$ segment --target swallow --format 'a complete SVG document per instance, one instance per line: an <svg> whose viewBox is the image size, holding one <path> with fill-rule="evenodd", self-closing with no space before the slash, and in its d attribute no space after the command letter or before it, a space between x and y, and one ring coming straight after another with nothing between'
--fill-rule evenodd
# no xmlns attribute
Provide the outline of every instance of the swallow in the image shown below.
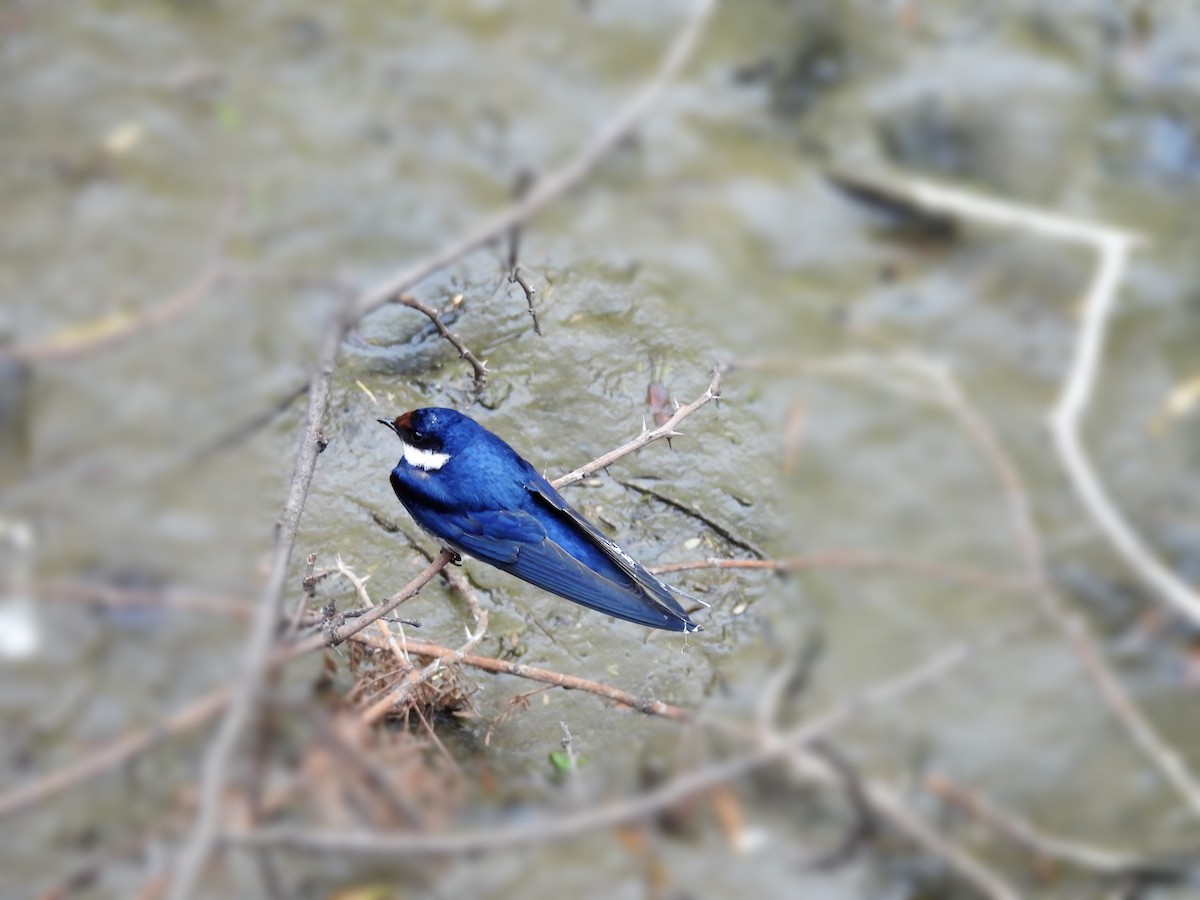
<svg viewBox="0 0 1200 900"><path fill-rule="evenodd" d="M473 557L547 591L597 611L653 628L684 632L701 631L675 599L673 588L662 582L572 507L557 490L506 442L465 415L448 408L416 408L391 421L377 419L396 434L402 444L402 455L389 477L396 496L418 525L456 553Z"/></svg>

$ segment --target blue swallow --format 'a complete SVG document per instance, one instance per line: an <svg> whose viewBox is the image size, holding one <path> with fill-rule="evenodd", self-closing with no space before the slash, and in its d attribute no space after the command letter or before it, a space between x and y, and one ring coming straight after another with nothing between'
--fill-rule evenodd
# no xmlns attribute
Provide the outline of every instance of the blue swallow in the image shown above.
<svg viewBox="0 0 1200 900"><path fill-rule="evenodd" d="M458 553L472 556L545 590L595 610L653 628L689 632L700 631L674 597L672 591L574 509L527 461L515 452L507 443L465 415L449 408L421 408L406 412L391 422L380 419L402 441L402 456L389 477L393 490L417 524Z"/></svg>

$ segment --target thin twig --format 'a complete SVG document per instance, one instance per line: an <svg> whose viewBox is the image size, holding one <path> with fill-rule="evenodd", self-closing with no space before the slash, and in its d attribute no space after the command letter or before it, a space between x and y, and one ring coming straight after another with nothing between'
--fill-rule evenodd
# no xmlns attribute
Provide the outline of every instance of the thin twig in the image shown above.
<svg viewBox="0 0 1200 900"><path fill-rule="evenodd" d="M345 566L339 554L336 558L336 564L338 573L349 581L355 590L357 598L362 607L370 609L374 607L365 585L365 580L360 578L352 570ZM410 662L404 646L406 639L401 626L399 643L396 637L388 627L387 622L377 618L376 623L382 636L397 659L402 665L406 665Z"/></svg>
<svg viewBox="0 0 1200 900"><path fill-rule="evenodd" d="M617 479L618 483L626 488L655 499L664 504L683 513L693 519L705 525L728 543L749 553L759 560L767 559L767 553L748 540L740 537L699 510L681 501L660 492L652 488L622 479Z"/></svg>
<svg viewBox="0 0 1200 900"><path fill-rule="evenodd" d="M534 302L535 289L531 287L520 270L519 259L520 242L523 223L517 223L509 231L508 282L520 285L526 297L528 312L533 321L534 331L539 336L543 335L539 317ZM513 187L513 199L521 200L528 193L535 180L533 174L527 170L519 173Z"/></svg>
<svg viewBox="0 0 1200 900"><path fill-rule="evenodd" d="M1080 430L1098 374L1107 325L1115 299L1115 288L1123 274L1128 248L1128 241L1110 239L1100 246L1100 265L1089 293L1071 368L1059 399L1051 413L1050 424L1059 454L1080 499L1096 523L1125 561L1178 612L1190 619L1193 626L1200 625L1200 594L1166 566L1149 548L1112 501L1083 444Z"/></svg>
<svg viewBox="0 0 1200 900"><path fill-rule="evenodd" d="M589 693L646 714L681 722L693 722L696 718L694 711L651 698L641 697L606 684L577 676L491 657L476 655L422 640L408 639L407 648L410 655L422 658L451 661L483 671L526 679L570 690ZM355 635L355 640L380 650L388 649L377 637L361 634Z"/></svg>
<svg viewBox="0 0 1200 900"><path fill-rule="evenodd" d="M528 282L519 267L514 269L509 277L510 283L516 283L521 287L525 295L527 303L527 311L532 319L535 333L539 336L543 335L537 310L534 303L534 298L536 291Z"/></svg>
<svg viewBox="0 0 1200 900"><path fill-rule="evenodd" d="M460 358L465 359L474 371L474 389L481 393L486 386L488 373L485 362L478 359L465 345L458 334L449 330L442 320L438 311L409 294L403 293L394 298L393 302L419 311L427 317L441 336L447 340L458 351Z"/></svg>
<svg viewBox="0 0 1200 900"><path fill-rule="evenodd" d="M339 625L328 633L326 640L329 646L336 646L391 612L402 603L414 596L455 558L454 553L444 549L436 559L402 588L380 604L364 614Z"/></svg>

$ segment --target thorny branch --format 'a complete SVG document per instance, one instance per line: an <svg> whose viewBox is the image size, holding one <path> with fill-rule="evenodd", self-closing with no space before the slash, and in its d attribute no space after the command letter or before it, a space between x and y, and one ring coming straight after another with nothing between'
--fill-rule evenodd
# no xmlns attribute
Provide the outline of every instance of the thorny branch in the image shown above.
<svg viewBox="0 0 1200 900"><path fill-rule="evenodd" d="M662 425L652 430L643 429L641 434L624 445L557 479L553 483L556 489L575 483L596 472L606 468L622 458L657 440L683 435L675 429L683 420L708 403L719 398L722 380L725 369L720 365L713 368L710 384L706 391L692 403L678 408L672 416Z"/></svg>

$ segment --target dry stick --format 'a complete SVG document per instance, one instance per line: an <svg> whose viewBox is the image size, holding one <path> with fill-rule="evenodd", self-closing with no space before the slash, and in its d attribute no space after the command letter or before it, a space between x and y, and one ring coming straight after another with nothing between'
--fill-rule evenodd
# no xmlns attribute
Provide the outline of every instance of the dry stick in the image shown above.
<svg viewBox="0 0 1200 900"><path fill-rule="evenodd" d="M521 224L513 225L509 232L508 281L519 284L525 295L527 303L527 310L532 319L535 333L539 336L543 334L534 301L535 289L531 287L520 272L519 259L519 252L521 233ZM513 190L513 197L518 200L525 196L534 182L534 175L528 171L521 171L516 179Z"/></svg>
<svg viewBox="0 0 1200 900"><path fill-rule="evenodd" d="M229 233L240 209L240 194L235 191L226 200L216 230L214 245L207 262L184 288L164 301L128 318L114 318L97 322L38 342L0 348L0 360L37 361L58 361L76 359L89 353L113 347L143 331L162 326L186 314L222 280L225 251Z"/></svg>
<svg viewBox="0 0 1200 900"><path fill-rule="evenodd" d="M1080 434L1081 420L1087 409L1099 367L1107 323L1114 303L1114 285L1120 279L1128 244L1110 239L1103 245L1100 266L1091 289L1070 373L1050 418L1050 426L1062 461L1083 504L1126 562L1147 581L1177 610L1189 618L1194 626L1200 624L1200 595L1153 554L1115 506L1082 444Z"/></svg>
<svg viewBox="0 0 1200 900"><path fill-rule="evenodd" d="M339 554L336 558L336 565L338 573L348 580L354 588L359 602L364 607L371 609L374 605L366 588L364 579L359 578L352 570L345 566ZM397 642L396 636L388 627L386 621L377 621L380 633L401 665L409 665L409 659L403 645L406 641L402 627L400 631L400 642Z"/></svg>
<svg viewBox="0 0 1200 900"><path fill-rule="evenodd" d="M534 298L536 291L528 282L519 268L514 270L510 276L510 281L519 285L522 289L525 295L527 302L527 311L533 320L534 330L537 335L542 336L543 333L541 328L540 321L534 302Z"/></svg>
<svg viewBox="0 0 1200 900"><path fill-rule="evenodd" d="M307 422L277 540L271 573L247 647L245 669L237 699L230 708L205 758L199 808L194 828L183 849L171 884L170 900L188 900L193 896L202 869L211 853L216 835L217 816L230 759L258 698L296 534L299 517L313 473L336 353L344 332L352 322L378 308L423 279L497 237L579 183L648 114L693 51L716 0L697 0L650 81L577 157L539 183L522 200L484 221L462 238L357 297L348 316L340 307L325 330L310 393Z"/></svg>
<svg viewBox="0 0 1200 900"><path fill-rule="evenodd" d="M438 311L430 307L411 295L404 293L394 298L393 302L417 310L427 317L441 336L454 346L460 356L470 364L474 373L474 385L477 392L482 391L486 385L488 373L485 362L481 362L465 345L458 334L451 332L442 320Z"/></svg>
<svg viewBox="0 0 1200 900"><path fill-rule="evenodd" d="M330 631L326 638L328 646L336 646L388 614L401 604L412 597L450 563L456 556L448 550L443 550L435 560L399 591L365 614L346 621Z"/></svg>
<svg viewBox="0 0 1200 900"><path fill-rule="evenodd" d="M1200 596L1152 553L1112 502L1082 443L1079 431L1100 371L1105 340L1129 250L1140 241L1137 236L1121 230L921 182L914 182L901 187L926 205L1004 226L1022 228L1063 241L1085 244L1099 254L1097 270L1086 297L1083 317L1067 377L1050 417L1050 425L1061 460L1082 503L1126 563L1179 612L1200 625Z"/></svg>

